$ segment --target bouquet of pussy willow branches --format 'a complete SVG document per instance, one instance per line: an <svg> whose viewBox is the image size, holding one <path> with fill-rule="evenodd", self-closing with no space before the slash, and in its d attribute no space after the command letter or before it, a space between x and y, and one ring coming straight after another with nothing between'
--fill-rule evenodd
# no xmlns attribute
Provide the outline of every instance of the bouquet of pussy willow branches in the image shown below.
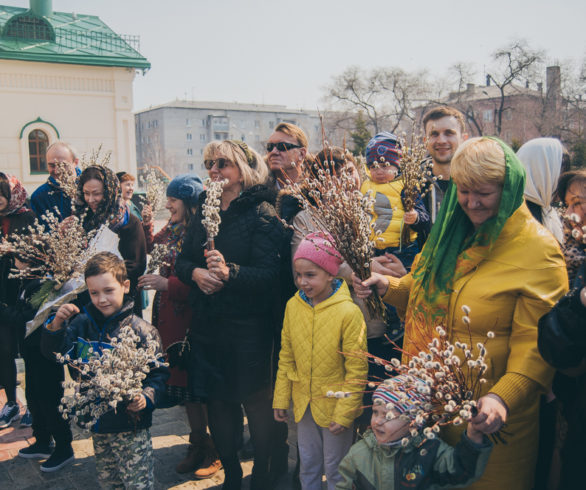
<svg viewBox="0 0 586 490"><path fill-rule="evenodd" d="M39 307L53 290L58 290L70 279L82 276L85 263L93 253L93 249L88 245L97 232L93 231L87 233L82 226L83 217L72 216L67 219L67 225L60 222L58 217L48 211L43 216L46 226L37 220L24 231L20 233L13 233L0 243L0 255L9 254L14 254L23 262L30 265L24 270L12 269L9 277L14 278L37 279L44 280L41 288L33 297L33 306Z"/></svg>
<svg viewBox="0 0 586 490"><path fill-rule="evenodd" d="M72 172L72 164L64 161L54 163L56 167L55 172L55 179L66 196L70 198L72 207L73 209L77 196L77 188L78 178L75 171Z"/></svg>
<svg viewBox="0 0 586 490"><path fill-rule="evenodd" d="M403 133L399 139L401 150L401 155L399 161L399 166L403 183L404 200L403 200L405 212L413 210L416 202L419 197L423 197L427 191L429 182L432 177L431 169L433 164L430 160L426 159L427 151L423 138L413 132L408 143L405 133Z"/></svg>
<svg viewBox="0 0 586 490"><path fill-rule="evenodd" d="M294 183L288 179L283 182L287 189L302 205L318 226L332 236L335 247L359 279L364 280L371 276L371 263L374 252L374 243L370 238L372 233L369 212L373 204L373 199L370 195L364 196L356 186L355 180L342 165L337 172L333 161L316 159L312 165L305 165L298 182ZM372 318L383 318L385 310L384 303L375 291L364 301ZM331 152L326 145L324 153L327 159Z"/></svg>
<svg viewBox="0 0 586 490"><path fill-rule="evenodd" d="M71 418L75 422L88 429L94 426L100 417L111 410L116 410L121 403L130 402L143 392L143 381L151 370L168 364L161 361L158 340L149 335L144 343L130 325L123 325L117 337L110 338L108 343L78 341L78 358L73 359L68 355L55 354L59 362L68 364L71 369L80 373L71 381L62 382L67 394L61 399L59 410L65 419Z"/></svg>
<svg viewBox="0 0 586 490"><path fill-rule="evenodd" d="M169 267L170 265L168 261L169 248L167 244L155 244L152 250L149 254L149 258L145 274L154 274L162 267Z"/></svg>
<svg viewBox="0 0 586 490"><path fill-rule="evenodd" d="M422 137L413 132L408 143L405 133L403 133L399 139L399 143L401 147L401 155L399 161L399 166L403 183L403 202L405 213L413 210L418 199L423 197L429 189L430 181L436 180L431 171L433 164L430 159L426 159L427 151L425 144ZM402 235L401 239L403 243L408 243L409 231L405 226L402 231Z"/></svg>
<svg viewBox="0 0 586 490"><path fill-rule="evenodd" d="M368 388L374 390L381 382L399 392L400 402L410 408L400 416L410 421L410 437L421 435L427 439L434 439L442 426L451 425L458 426L470 421L477 413L477 401L480 396L482 385L487 382L484 376L487 370L486 358L487 354L486 342L494 337L494 332L488 331L485 341L473 343L471 333L466 342L457 341L450 343L444 326L437 326L436 335L426 346L417 346L419 351L416 355L411 355L406 365L397 359L386 360L367 353L361 354L367 356L371 362L384 366L387 372L406 377L409 383L395 384L392 377L376 382L368 382ZM470 308L464 304L462 320L470 333ZM502 430L492 436L501 443L506 432ZM332 392L327 395L340 398L346 396L345 392ZM401 441L406 446L409 442L409 437ZM396 346L406 356L410 355ZM417 393L415 398L409 391ZM374 400L378 404L382 400ZM359 355L357 352L349 355Z"/></svg>
<svg viewBox="0 0 586 490"><path fill-rule="evenodd" d="M150 167L146 175L145 182L146 192L145 196L141 196L142 202L151 206L153 214L154 215L165 208L166 198L166 193L167 185L163 179L162 180L155 169Z"/></svg>
<svg viewBox="0 0 586 490"><path fill-rule="evenodd" d="M204 217L202 224L206 230L207 238L207 249L212 251L215 247L214 240L219 232L219 228L221 221L220 213L221 199L224 185L228 182L225 178L224 180L212 181L206 181L206 196L205 201L202 206L202 213Z"/></svg>
<svg viewBox="0 0 586 490"><path fill-rule="evenodd" d="M572 213L568 215L564 215L564 218L566 225L570 231L572 238L578 243L584 245L586 244L586 226L582 223L579 215L575 213Z"/></svg>
<svg viewBox="0 0 586 490"><path fill-rule="evenodd" d="M82 155L80 163L80 168L83 170L91 166L98 166L109 167L111 159L112 152L108 151L103 153L102 150L102 144L100 144L97 149L92 149L88 156L87 152Z"/></svg>

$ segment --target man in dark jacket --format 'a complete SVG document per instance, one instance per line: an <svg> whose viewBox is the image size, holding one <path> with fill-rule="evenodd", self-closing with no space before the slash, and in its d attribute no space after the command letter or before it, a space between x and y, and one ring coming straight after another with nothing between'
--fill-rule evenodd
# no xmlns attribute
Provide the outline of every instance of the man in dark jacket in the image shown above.
<svg viewBox="0 0 586 490"><path fill-rule="evenodd" d="M72 175L75 173L78 177L81 172L77 166L79 160L73 148L68 144L61 141L57 141L48 148L46 153L47 169L49 173L49 177L46 182L34 191L31 197L31 207L39 219L43 221L42 216L45 212L49 211L56 215L60 221L66 218L72 214L71 198L64 193L57 179L58 168L57 164L61 162L66 162Z"/></svg>
<svg viewBox="0 0 586 490"><path fill-rule="evenodd" d="M44 355L51 358L56 353L64 354L72 352L72 359L80 356L80 344L95 342L106 343L113 337L119 337L123 327L130 326L140 339L137 347L146 347L150 338L156 341L156 357L163 357L160 336L154 327L132 313L133 303L125 300L130 284L123 261L111 252L102 252L93 256L86 265L84 274L91 300L80 315L80 309L72 304L62 305L43 330L41 346ZM101 416L92 428L98 478L103 485L113 487L122 485L126 488L153 488L154 480L153 470L154 459L149 428L152 424L152 412L165 389L165 383L170 374L164 365L152 366L142 384L142 394L135 397L130 401Z"/></svg>

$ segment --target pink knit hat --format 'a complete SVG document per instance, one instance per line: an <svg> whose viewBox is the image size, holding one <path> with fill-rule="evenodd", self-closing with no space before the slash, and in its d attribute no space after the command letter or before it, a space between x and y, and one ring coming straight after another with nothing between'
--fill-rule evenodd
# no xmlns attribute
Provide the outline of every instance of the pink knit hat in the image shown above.
<svg viewBox="0 0 586 490"><path fill-rule="evenodd" d="M337 275L339 268L343 261L343 258L333 245L333 239L330 234L323 232L315 232L305 236L298 247L294 257L294 261L301 259L309 260L333 276Z"/></svg>

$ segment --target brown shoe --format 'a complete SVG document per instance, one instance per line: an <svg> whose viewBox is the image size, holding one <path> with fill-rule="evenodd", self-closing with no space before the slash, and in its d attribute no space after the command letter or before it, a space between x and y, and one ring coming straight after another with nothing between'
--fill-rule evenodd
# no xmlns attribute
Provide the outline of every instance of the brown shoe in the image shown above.
<svg viewBox="0 0 586 490"><path fill-rule="evenodd" d="M218 470L222 468L221 462L218 456L211 438L208 437L204 445L204 451L205 457L198 470L194 472L195 479L206 479L212 477Z"/></svg>
<svg viewBox="0 0 586 490"><path fill-rule="evenodd" d="M190 444L188 448L187 453L185 457L182 461L178 463L175 469L177 473L188 473L193 471L200 467L204 461L205 457L205 453L203 447L200 445L194 445Z"/></svg>
<svg viewBox="0 0 586 490"><path fill-rule="evenodd" d="M216 459L214 460L210 458L205 458L204 462L200 468L196 471L195 471L194 475L196 479L206 479L210 478L219 471L222 467L220 459Z"/></svg>

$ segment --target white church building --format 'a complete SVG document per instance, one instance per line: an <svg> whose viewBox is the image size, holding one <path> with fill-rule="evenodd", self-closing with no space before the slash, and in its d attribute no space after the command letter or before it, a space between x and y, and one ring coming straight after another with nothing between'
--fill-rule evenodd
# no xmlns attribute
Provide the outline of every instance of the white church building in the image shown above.
<svg viewBox="0 0 586 490"><path fill-rule="evenodd" d="M139 53L138 38L116 34L99 17L74 13L53 12L51 0L30 0L30 9L0 5L0 171L18 176L30 193L48 177L44 152L48 145L59 139L71 144L80 155L89 154L101 145L103 152L111 152L111 167L116 171L125 170L136 175L136 150L134 117L132 113L133 97L133 80L138 71L143 73L151 67L149 61Z"/></svg>

